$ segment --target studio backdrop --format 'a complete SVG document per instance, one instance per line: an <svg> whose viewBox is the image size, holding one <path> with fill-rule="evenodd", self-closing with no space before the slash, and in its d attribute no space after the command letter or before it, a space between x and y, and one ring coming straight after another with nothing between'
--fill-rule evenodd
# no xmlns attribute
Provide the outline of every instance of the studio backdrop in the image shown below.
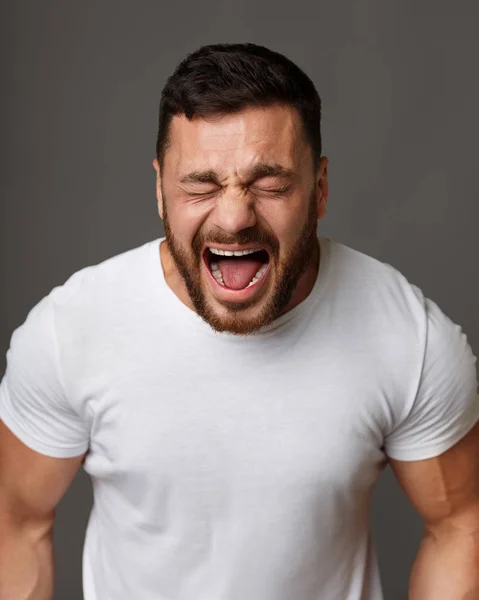
<svg viewBox="0 0 479 600"><path fill-rule="evenodd" d="M323 152L330 159L328 213L317 229L327 236L393 265L437 303L444 312L464 329L476 356L479 351L478 208L477 190L479 81L477 74L479 7L474 2L435 0L345 0L341 2L265 0L205 0L201 2L127 1L27 1L2 3L2 130L0 240L1 246L0 279L2 283L0 333L3 372L10 336L32 307L55 286L63 283L73 272L164 234L156 210L154 160L158 106L162 86L179 61L203 44L253 41L289 56L312 78L323 101ZM386 600L405 600L407 593L408 575L422 535L422 524L387 468L375 489L372 520ZM58 508L55 529L56 569L56 600L80 600L82 544L92 499L90 482L81 470Z"/></svg>

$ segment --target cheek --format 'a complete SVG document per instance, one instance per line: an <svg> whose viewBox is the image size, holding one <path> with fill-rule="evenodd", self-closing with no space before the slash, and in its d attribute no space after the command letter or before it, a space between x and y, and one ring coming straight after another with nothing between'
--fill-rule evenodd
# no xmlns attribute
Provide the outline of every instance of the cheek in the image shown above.
<svg viewBox="0 0 479 600"><path fill-rule="evenodd" d="M280 247L287 251L292 245L297 243L297 239L304 225L306 213L302 213L300 209L282 210L276 209L265 215L265 220L278 242Z"/></svg>
<svg viewBox="0 0 479 600"><path fill-rule="evenodd" d="M168 219L171 231L174 236L182 240L185 245L191 246L192 242L201 226L202 221L197 212L186 206L177 206L173 208L169 205L168 210Z"/></svg>

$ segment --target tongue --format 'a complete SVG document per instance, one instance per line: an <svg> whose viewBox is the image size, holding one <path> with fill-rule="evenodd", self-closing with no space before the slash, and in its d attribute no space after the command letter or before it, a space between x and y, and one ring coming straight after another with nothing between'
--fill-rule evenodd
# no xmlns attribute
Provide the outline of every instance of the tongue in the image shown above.
<svg viewBox="0 0 479 600"><path fill-rule="evenodd" d="M261 260L249 259L223 259L219 261L219 266L225 285L229 288L237 290L246 288L262 265Z"/></svg>

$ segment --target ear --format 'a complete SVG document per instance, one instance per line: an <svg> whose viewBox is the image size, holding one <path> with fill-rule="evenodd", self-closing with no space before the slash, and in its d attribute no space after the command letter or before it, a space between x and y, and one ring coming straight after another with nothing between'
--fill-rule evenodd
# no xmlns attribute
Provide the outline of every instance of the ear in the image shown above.
<svg viewBox="0 0 479 600"><path fill-rule="evenodd" d="M317 175L317 192L318 214L318 220L322 219L326 214L326 208L328 196L328 165L329 161L327 157L321 157Z"/></svg>
<svg viewBox="0 0 479 600"><path fill-rule="evenodd" d="M163 219L163 198L161 186L161 177L159 165L157 158L155 158L152 164L157 174L156 181L156 193L157 201L158 213L161 219Z"/></svg>

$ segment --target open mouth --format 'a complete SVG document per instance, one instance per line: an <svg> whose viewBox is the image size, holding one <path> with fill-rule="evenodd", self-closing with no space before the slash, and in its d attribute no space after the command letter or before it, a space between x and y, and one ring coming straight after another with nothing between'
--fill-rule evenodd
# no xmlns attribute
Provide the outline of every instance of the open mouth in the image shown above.
<svg viewBox="0 0 479 600"><path fill-rule="evenodd" d="M204 261L210 274L216 283L223 289L237 292L245 290L254 286L259 288L259 283L263 281L267 272L269 271L270 256L266 249L250 249L234 251L225 251L213 248L207 248L204 253Z"/></svg>

